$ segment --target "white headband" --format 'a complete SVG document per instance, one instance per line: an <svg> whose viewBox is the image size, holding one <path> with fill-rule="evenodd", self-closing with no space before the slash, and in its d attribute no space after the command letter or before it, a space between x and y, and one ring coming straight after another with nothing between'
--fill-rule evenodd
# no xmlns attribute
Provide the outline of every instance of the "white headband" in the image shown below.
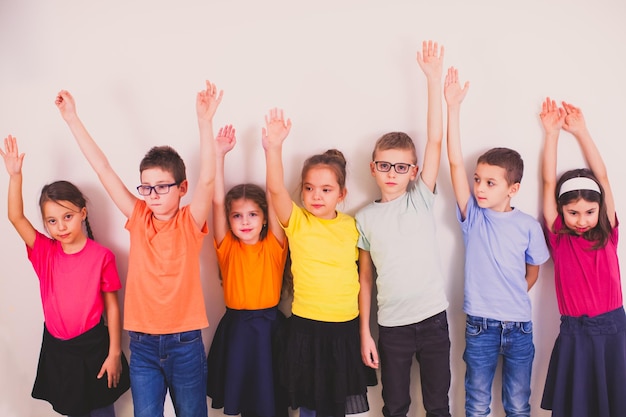
<svg viewBox="0 0 626 417"><path fill-rule="evenodd" d="M600 194L601 193L600 189L598 185L595 181L590 178L586 177L575 177L567 180L561 185L559 192L559 197L567 192L579 190L587 190L594 191Z"/></svg>

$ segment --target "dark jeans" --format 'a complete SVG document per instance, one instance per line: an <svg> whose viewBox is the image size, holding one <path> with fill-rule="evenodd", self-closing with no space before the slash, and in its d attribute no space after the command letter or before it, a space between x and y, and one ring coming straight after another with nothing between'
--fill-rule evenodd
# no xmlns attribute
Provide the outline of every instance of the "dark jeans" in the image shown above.
<svg viewBox="0 0 626 417"><path fill-rule="evenodd" d="M420 366L420 374L423 400L427 417L450 417L448 392L450 387L450 344L446 312L444 311L418 323L402 326L391 327L379 326L379 351L381 363L382 394L384 402L383 413L385 417L406 416L411 402L410 391L410 373L413 357L417 359Z"/></svg>

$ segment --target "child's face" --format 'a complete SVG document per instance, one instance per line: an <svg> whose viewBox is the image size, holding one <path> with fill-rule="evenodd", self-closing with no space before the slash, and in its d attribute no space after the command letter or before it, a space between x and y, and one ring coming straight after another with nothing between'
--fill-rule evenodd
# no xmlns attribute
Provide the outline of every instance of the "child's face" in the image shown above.
<svg viewBox="0 0 626 417"><path fill-rule="evenodd" d="M74 253L81 249L86 241L86 236L82 227L82 221L87 217L86 208L80 208L68 201L62 201L56 202L52 201L48 201L43 204L42 213L45 226L50 236L61 243L63 250L67 253Z"/></svg>
<svg viewBox="0 0 626 417"><path fill-rule="evenodd" d="M562 206L564 222L567 228L573 231L578 235L581 235L597 226L599 218L599 202L590 202L581 198L581 199Z"/></svg>
<svg viewBox="0 0 626 417"><path fill-rule="evenodd" d="M516 194L519 189L520 183L509 185L506 178L506 170L501 167L484 163L477 164L474 176L474 195L477 201L479 207L491 209L495 211L503 212L511 210L510 199Z"/></svg>
<svg viewBox="0 0 626 417"><path fill-rule="evenodd" d="M410 182L416 178L418 170L417 166L410 167L408 172L402 174L396 173L396 167L391 167L390 171L384 172L377 169L375 162L386 162L390 164L404 164L413 165L414 156L410 150L400 149L387 149L377 151L375 155L375 161L370 162L370 167L371 173L381 191L382 196L381 201L384 202L393 200L405 193Z"/></svg>
<svg viewBox="0 0 626 417"><path fill-rule="evenodd" d="M337 180L336 174L329 168L324 166L317 166L309 169L303 181L302 190L302 198L305 208L316 217L326 219L332 219L336 217L336 207L344 198L346 194L346 190L341 188Z"/></svg>
<svg viewBox="0 0 626 417"><path fill-rule="evenodd" d="M180 203L180 199L187 193L187 182L186 180L176 187L176 185L169 187L169 192L162 194L157 194L155 190L152 190L149 195L143 196L149 208L157 219L162 220L169 220L177 213ZM149 168L141 171L141 185L146 186L154 186L160 184L169 184L176 183L172 174L159 168Z"/></svg>
<svg viewBox="0 0 626 417"><path fill-rule="evenodd" d="M267 221L261 208L256 203L251 200L245 199L232 200L228 221L232 232L243 243L252 245L258 242L264 225Z"/></svg>

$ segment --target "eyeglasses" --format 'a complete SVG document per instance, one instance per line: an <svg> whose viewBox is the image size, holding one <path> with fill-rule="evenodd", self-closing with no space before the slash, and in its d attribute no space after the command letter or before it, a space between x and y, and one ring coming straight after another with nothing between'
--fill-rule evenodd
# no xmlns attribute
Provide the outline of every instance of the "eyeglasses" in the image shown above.
<svg viewBox="0 0 626 417"><path fill-rule="evenodd" d="M171 187L180 185L177 183L173 183L169 184L158 184L154 186L145 185L141 185L136 187L139 194L143 196L148 196L154 191L157 195L161 195L169 193Z"/></svg>
<svg viewBox="0 0 626 417"><path fill-rule="evenodd" d="M389 172L394 167L395 172L399 174L404 174L408 173L410 169L416 166L415 164L403 163L397 163L393 164L389 162L383 161L374 161L376 169L380 172Z"/></svg>

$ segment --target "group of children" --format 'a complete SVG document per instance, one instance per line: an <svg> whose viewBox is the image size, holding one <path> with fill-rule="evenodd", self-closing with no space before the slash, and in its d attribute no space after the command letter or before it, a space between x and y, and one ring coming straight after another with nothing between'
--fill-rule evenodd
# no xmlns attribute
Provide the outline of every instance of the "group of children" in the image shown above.
<svg viewBox="0 0 626 417"><path fill-rule="evenodd" d="M189 205L179 206L189 187L182 158L169 146L151 148L140 164L139 199L126 188L77 116L74 100L67 91L60 91L55 102L80 148L117 207L127 218L130 246L123 321L130 338L130 365L121 350L121 322L117 293L121 286L112 253L92 240L84 196L70 183L59 181L43 187L40 202L47 238L24 217L21 188L23 158L12 135L6 138L2 154L9 177L9 218L22 238L39 279L45 322L43 340L33 397L48 400L59 413L70 415L114 416L113 402L131 386L135 417L162 416L168 389L177 416L207 416L206 394L225 414L252 417L288 416L288 406L307 417L340 416L368 411L367 386L377 383L374 371L380 364L384 416L407 416L410 404L410 368L414 356L419 362L423 401L427 416L449 416L450 348L446 310L448 305L436 242L434 207L443 136L442 96L447 104L447 148L452 183L465 245L466 376L466 416L487 416L490 412L492 384L498 361L502 356L502 403L508 416L530 416L530 383L534 351L529 291L538 278L539 268L552 253L561 326L552 354L541 405L557 416L626 416L626 328L617 255L618 225L606 169L578 108L546 98L540 115L545 134L543 161L543 228L537 220L510 205L519 189L524 167L520 154L509 148L492 148L478 158L471 187L460 148L460 108L470 84L461 85L456 68L450 68L443 80L444 48L428 40L416 56L428 85L427 139L420 171L414 141L401 131L385 134L375 143L370 169L382 196L356 213L356 219L336 209L346 196L346 159L335 148L306 159L301 173L301 205L293 201L284 181L282 147L292 125L280 109L269 110L261 136L266 158L266 190L254 184L240 184L226 192L224 183L225 157L236 145L235 129L228 124L213 137L213 117L223 96L211 82L198 95L196 104L200 136L200 173ZM201 285L199 256L210 212L226 307L207 356L200 331L208 325ZM565 172L557 182L557 141L561 129L574 135L590 168ZM287 259L293 287L292 314L287 320L277 308ZM374 282L377 290L378 345L369 328Z"/></svg>

